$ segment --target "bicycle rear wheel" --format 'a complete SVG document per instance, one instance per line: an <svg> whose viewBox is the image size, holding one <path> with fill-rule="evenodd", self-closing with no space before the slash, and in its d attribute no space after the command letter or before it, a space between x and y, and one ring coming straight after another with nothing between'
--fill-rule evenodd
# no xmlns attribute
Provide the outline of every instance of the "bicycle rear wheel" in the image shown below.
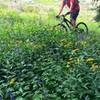
<svg viewBox="0 0 100 100"><path fill-rule="evenodd" d="M88 29L87 25L83 22L81 22L77 24L76 27L75 31L77 36L78 40L85 40L87 37L88 33Z"/></svg>
<svg viewBox="0 0 100 100"><path fill-rule="evenodd" d="M76 30L77 32L82 33L88 34L88 28L86 24L83 22L81 22L76 25Z"/></svg>

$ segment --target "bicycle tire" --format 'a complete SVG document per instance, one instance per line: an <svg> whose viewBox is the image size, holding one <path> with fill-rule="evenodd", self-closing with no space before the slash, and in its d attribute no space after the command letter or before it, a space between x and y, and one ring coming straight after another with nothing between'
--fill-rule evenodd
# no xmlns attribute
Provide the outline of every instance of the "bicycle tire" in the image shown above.
<svg viewBox="0 0 100 100"><path fill-rule="evenodd" d="M88 36L87 37L88 33L88 29L87 25L83 22L79 22L76 26L75 33L76 31L77 39L81 41L81 40L85 40Z"/></svg>
<svg viewBox="0 0 100 100"><path fill-rule="evenodd" d="M76 31L88 34L88 29L87 25L83 22L79 22L76 26ZM80 26L81 26L81 27L80 28Z"/></svg>
<svg viewBox="0 0 100 100"><path fill-rule="evenodd" d="M63 24L57 24L59 25L55 25L53 28L53 30L59 27L65 29L63 30L67 31L66 26Z"/></svg>

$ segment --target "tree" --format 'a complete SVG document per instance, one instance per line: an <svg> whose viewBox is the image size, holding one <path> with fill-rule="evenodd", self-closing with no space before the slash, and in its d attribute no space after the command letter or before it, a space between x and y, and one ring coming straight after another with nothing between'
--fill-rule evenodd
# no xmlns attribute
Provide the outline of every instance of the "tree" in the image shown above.
<svg viewBox="0 0 100 100"><path fill-rule="evenodd" d="M92 0L93 4L95 4L95 7L97 14L95 17L95 20L98 22L100 22L100 0Z"/></svg>

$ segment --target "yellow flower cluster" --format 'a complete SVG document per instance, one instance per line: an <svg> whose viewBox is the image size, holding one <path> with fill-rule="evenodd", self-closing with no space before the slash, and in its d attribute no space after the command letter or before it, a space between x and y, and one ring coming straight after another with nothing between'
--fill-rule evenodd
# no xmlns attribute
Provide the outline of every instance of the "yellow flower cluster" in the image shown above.
<svg viewBox="0 0 100 100"><path fill-rule="evenodd" d="M66 39L62 39L61 41L60 39L60 45L63 45L65 47L72 45L72 42L67 41Z"/></svg>
<svg viewBox="0 0 100 100"><path fill-rule="evenodd" d="M94 61L94 58L89 58L85 61L89 62Z"/></svg>
<svg viewBox="0 0 100 100"><path fill-rule="evenodd" d="M72 52L74 53L80 49L77 48L75 49L73 49Z"/></svg>
<svg viewBox="0 0 100 100"><path fill-rule="evenodd" d="M69 58L69 61L72 61L73 59L74 58Z"/></svg>
<svg viewBox="0 0 100 100"><path fill-rule="evenodd" d="M98 68L98 65L94 64L92 64L92 67L90 69L94 71Z"/></svg>
<svg viewBox="0 0 100 100"><path fill-rule="evenodd" d="M77 58L77 63L80 64L80 60L81 59Z"/></svg>
<svg viewBox="0 0 100 100"><path fill-rule="evenodd" d="M10 85L11 85L15 84L16 78L12 78L8 83Z"/></svg>

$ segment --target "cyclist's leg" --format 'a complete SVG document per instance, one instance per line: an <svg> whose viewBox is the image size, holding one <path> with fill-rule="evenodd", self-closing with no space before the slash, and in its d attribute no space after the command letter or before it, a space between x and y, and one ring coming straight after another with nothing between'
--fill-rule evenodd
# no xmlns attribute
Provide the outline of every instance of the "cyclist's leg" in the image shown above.
<svg viewBox="0 0 100 100"><path fill-rule="evenodd" d="M76 20L79 14L79 10L75 10L77 11L71 12L70 16L70 20L74 28L76 25Z"/></svg>
<svg viewBox="0 0 100 100"><path fill-rule="evenodd" d="M72 18L70 19L72 20L70 20L72 24L73 27L77 26L76 25L76 20Z"/></svg>

